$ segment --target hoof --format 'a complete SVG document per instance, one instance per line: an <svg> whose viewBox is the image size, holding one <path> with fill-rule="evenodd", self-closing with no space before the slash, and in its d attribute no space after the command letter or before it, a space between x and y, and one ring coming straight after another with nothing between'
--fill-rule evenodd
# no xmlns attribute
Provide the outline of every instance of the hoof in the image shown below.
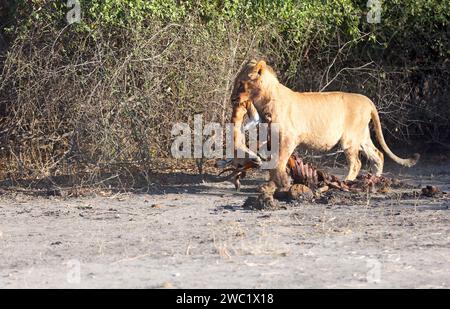
<svg viewBox="0 0 450 309"><path fill-rule="evenodd" d="M240 191L241 187L241 186L240 182L236 182L238 183L235 183L235 189L238 193Z"/></svg>
<svg viewBox="0 0 450 309"><path fill-rule="evenodd" d="M233 182L236 191L240 191L241 185L239 178L235 178Z"/></svg>
<svg viewBox="0 0 450 309"><path fill-rule="evenodd" d="M254 157L256 158L251 158L252 163L258 167L262 165L262 161L260 157Z"/></svg>

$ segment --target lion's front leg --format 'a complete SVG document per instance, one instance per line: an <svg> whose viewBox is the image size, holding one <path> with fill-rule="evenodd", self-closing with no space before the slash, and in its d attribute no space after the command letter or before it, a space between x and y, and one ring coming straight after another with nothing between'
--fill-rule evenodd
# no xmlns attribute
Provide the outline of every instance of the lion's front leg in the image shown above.
<svg viewBox="0 0 450 309"><path fill-rule="evenodd" d="M260 198L262 198L269 208L273 207L274 202L273 200L273 196L276 190L288 190L290 185L290 179L287 173L286 168L289 158L295 149L296 145L295 141L291 138L285 137L280 138L279 151L279 156L278 161L275 168L270 171L270 176L269 181L265 184L261 186L260 190L262 194ZM272 145L273 148L276 145Z"/></svg>

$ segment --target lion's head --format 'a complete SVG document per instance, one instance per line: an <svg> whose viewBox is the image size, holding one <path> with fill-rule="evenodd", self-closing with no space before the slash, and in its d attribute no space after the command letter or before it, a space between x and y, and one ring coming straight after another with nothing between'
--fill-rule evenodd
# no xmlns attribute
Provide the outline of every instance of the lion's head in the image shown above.
<svg viewBox="0 0 450 309"><path fill-rule="evenodd" d="M265 89L271 85L278 82L276 74L272 68L266 64L265 60L259 60L259 61L252 59L240 71L235 79L231 99L232 105L240 104L246 101L259 97Z"/></svg>

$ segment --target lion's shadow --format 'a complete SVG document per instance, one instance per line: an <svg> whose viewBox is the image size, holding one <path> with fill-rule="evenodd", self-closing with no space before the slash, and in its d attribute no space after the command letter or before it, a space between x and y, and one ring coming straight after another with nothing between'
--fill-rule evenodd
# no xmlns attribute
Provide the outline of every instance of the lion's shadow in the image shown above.
<svg viewBox="0 0 450 309"><path fill-rule="evenodd" d="M216 175L206 173L201 175L183 172L152 172L145 175L120 175L112 173L97 174L96 176L79 174L75 175L64 175L41 178L42 179L7 179L0 181L0 190L8 192L19 192L39 196L63 195L63 192L78 189L107 189L114 193L123 192L129 192L139 194L154 194L187 193L192 194L201 193L206 195L241 194L247 194L255 192L255 187L262 183L264 180L255 178L241 179L242 186L240 191L236 191L231 182L216 182Z"/></svg>

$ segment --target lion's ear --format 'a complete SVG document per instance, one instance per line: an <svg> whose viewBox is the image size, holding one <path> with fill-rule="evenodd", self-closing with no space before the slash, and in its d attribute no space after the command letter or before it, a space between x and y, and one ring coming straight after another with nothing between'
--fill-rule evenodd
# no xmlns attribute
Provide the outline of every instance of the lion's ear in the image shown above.
<svg viewBox="0 0 450 309"><path fill-rule="evenodd" d="M264 69L266 68L266 62L263 60L259 60L261 61L257 62L252 71L249 75L249 77L253 80L255 80L261 77L262 74Z"/></svg>
<svg viewBox="0 0 450 309"><path fill-rule="evenodd" d="M263 71L266 67L266 62L264 60L260 60L256 65L255 67L255 71L256 71L258 75L261 75Z"/></svg>

